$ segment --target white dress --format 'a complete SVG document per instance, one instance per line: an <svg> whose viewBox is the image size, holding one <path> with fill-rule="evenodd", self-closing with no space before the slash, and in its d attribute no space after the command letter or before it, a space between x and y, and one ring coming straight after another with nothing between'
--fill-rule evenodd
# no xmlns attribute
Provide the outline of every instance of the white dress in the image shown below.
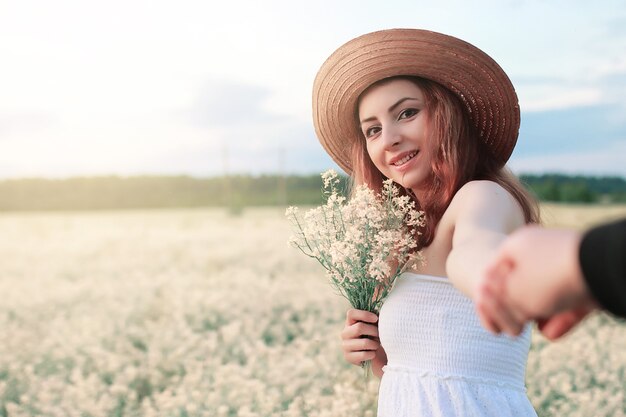
<svg viewBox="0 0 626 417"><path fill-rule="evenodd" d="M530 341L530 326L518 337L491 334L481 326L472 301L450 284L447 278L405 273L397 278L393 288L381 309L379 317L379 337L388 359L379 388L378 417L449 417L458 416L471 417L478 416L482 417L537 416L525 391L525 370Z"/></svg>

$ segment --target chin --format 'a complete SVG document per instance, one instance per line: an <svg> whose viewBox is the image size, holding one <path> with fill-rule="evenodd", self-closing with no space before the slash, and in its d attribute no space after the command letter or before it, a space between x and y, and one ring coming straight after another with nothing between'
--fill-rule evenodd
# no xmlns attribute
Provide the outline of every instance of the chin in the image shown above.
<svg viewBox="0 0 626 417"><path fill-rule="evenodd" d="M425 179L420 177L421 176L412 175L412 173L406 173L408 174L398 179L397 182L405 188L410 189L415 189L423 187L425 183Z"/></svg>

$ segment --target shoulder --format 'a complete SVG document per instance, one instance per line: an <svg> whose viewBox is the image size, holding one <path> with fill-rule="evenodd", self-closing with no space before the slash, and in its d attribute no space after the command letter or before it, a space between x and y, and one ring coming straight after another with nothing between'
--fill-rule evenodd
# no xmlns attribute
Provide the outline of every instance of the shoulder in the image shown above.
<svg viewBox="0 0 626 417"><path fill-rule="evenodd" d="M453 198L453 200L466 199L476 197L488 197L505 198L506 196L513 197L501 185L493 181L487 180L473 180L475 181L470 181L463 185L457 192Z"/></svg>
<svg viewBox="0 0 626 417"><path fill-rule="evenodd" d="M477 180L466 183L457 191L450 204L447 211L451 221L455 224L459 222L467 221L491 224L501 229L510 231L524 224L524 218L523 211L518 201L504 188L499 184L495 182L487 180Z"/></svg>
<svg viewBox="0 0 626 417"><path fill-rule="evenodd" d="M482 206L490 205L494 203L511 204L514 206L519 206L513 196L504 188L499 184L493 181L485 180L474 180L463 185L455 194L451 201L450 206L464 206L464 207L477 205Z"/></svg>

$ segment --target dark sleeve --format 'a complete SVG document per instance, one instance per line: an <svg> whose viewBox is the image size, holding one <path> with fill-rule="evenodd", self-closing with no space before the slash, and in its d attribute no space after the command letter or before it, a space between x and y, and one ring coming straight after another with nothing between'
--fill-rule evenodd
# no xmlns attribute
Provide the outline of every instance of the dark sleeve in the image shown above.
<svg viewBox="0 0 626 417"><path fill-rule="evenodd" d="M587 285L595 299L609 312L622 317L626 317L626 218L622 220L590 229L583 237L580 248L579 255L582 271Z"/></svg>

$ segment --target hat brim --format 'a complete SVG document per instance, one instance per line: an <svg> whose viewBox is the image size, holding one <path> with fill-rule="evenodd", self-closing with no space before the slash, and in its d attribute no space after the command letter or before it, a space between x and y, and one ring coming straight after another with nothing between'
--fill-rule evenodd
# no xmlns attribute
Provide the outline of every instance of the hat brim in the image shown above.
<svg viewBox="0 0 626 417"><path fill-rule="evenodd" d="M351 40L339 48L324 62L315 79L313 90L313 120L317 136L324 148L338 165L348 173L352 173L351 151L353 143L362 137L356 123L355 114L358 98L369 86L382 79L397 76L417 76L437 82L447 88L461 100L479 137L487 146L498 163L504 165L510 156L517 140L520 122L520 113L517 96L511 81L499 65L485 53L471 44L454 37L435 32L416 29L392 29L367 34Z"/></svg>

